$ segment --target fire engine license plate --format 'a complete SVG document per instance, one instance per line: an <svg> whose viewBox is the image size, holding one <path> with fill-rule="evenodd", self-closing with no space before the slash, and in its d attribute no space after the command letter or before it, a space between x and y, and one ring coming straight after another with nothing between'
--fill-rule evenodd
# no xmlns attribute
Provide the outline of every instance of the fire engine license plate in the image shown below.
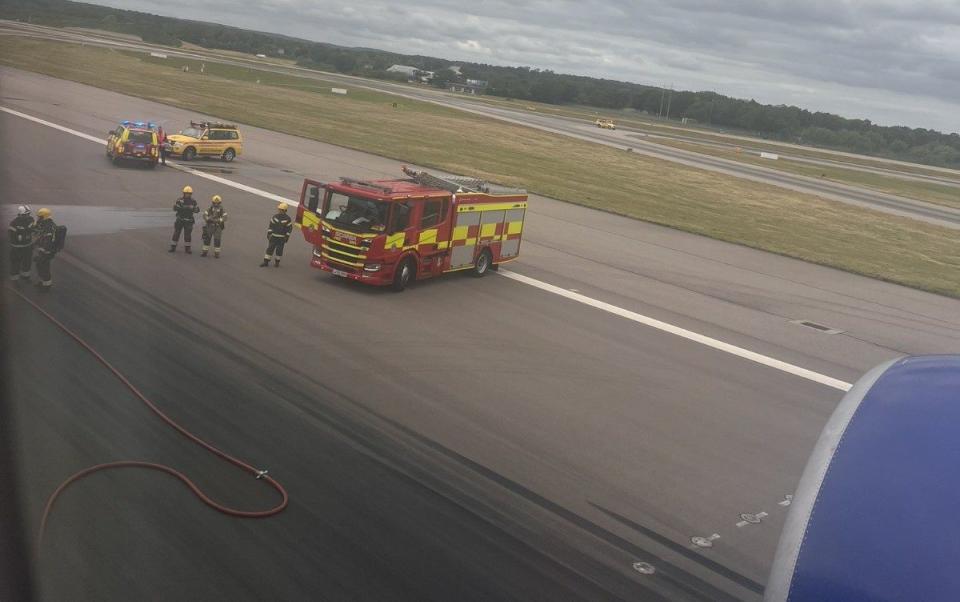
<svg viewBox="0 0 960 602"><path fill-rule="evenodd" d="M349 273L340 270L334 269L332 269L332 274L336 276L344 277L348 277Z"/></svg>

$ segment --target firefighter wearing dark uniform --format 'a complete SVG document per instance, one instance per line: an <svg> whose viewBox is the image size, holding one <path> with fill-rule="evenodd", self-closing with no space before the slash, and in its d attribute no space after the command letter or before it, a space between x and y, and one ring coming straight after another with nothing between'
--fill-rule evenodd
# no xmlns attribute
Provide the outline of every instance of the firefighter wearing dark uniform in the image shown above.
<svg viewBox="0 0 960 602"><path fill-rule="evenodd" d="M34 245L37 253L34 259L39 280L36 284L43 291L49 291L53 284L51 269L51 263L56 253L56 234L57 226L52 219L52 211L47 208L40 208L37 213L37 219L34 229Z"/></svg>
<svg viewBox="0 0 960 602"><path fill-rule="evenodd" d="M191 249L192 233L195 221L194 215L200 212L199 204L192 197L192 187L186 185L182 191L182 197L176 200L173 208L176 214L173 236L169 251L174 253L182 231L184 236L184 247L187 254L192 253Z"/></svg>
<svg viewBox="0 0 960 602"><path fill-rule="evenodd" d="M210 248L211 239L214 246L214 257L219 258L221 250L221 238L227 216L222 204L222 198L218 195L213 195L211 206L203 212L204 226L202 231L203 243L201 256L207 256Z"/></svg>
<svg viewBox="0 0 960 602"><path fill-rule="evenodd" d="M18 216L11 221L8 232L8 238L10 246L10 278L15 281L21 278L29 282L31 273L31 262L33 250L33 239L35 222L29 206L23 205L18 208Z"/></svg>
<svg viewBox="0 0 960 602"><path fill-rule="evenodd" d="M280 203L277 208L279 212L272 217L267 230L268 244L261 267L265 267L269 265L270 258L274 258L275 266L278 267L283 253L283 249L290 236L293 226L291 218L287 215L288 205L285 203Z"/></svg>

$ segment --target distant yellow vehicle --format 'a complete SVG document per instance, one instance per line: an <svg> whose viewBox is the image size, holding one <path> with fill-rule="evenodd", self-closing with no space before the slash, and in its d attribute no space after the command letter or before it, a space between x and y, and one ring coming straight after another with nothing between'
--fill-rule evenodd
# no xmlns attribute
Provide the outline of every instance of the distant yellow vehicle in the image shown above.
<svg viewBox="0 0 960 602"><path fill-rule="evenodd" d="M594 124L599 128L604 129L615 130L616 126L613 120L609 119L597 119Z"/></svg>
<svg viewBox="0 0 960 602"><path fill-rule="evenodd" d="M192 160L198 157L217 157L229 162L242 153L243 141L241 134L237 126L212 122L191 122L190 127L176 134L167 137L170 143L170 154L175 157L180 157L186 161Z"/></svg>

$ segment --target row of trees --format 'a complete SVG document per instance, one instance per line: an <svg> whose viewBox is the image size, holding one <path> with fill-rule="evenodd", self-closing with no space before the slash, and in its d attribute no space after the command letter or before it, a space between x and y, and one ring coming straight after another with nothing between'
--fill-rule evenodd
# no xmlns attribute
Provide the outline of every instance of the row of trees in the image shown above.
<svg viewBox="0 0 960 602"><path fill-rule="evenodd" d="M548 70L469 63L456 63L461 66L462 77L488 81L487 94L554 104L577 104L611 110L630 110L675 118L685 117L702 123L738 130L762 137L949 167L960 167L960 136L927 129L877 126L868 120L843 118L837 115L781 105L764 105L752 100L736 99L711 92L665 91L660 88L625 82L556 73ZM455 63L434 57L404 55L371 49L350 48L208 23L162 17L139 12L61 0L0 0L0 17L48 25L87 27L139 35L148 42L177 46L183 41L205 47L292 58L305 67L387 79L404 79L403 75L386 71L392 64L403 64L438 73L434 85L444 85L459 78L447 69Z"/></svg>

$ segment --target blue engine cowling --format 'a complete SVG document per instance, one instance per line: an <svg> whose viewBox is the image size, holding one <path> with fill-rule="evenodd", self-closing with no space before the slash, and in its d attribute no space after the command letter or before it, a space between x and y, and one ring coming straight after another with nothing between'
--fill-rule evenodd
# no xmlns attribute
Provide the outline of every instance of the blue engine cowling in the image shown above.
<svg viewBox="0 0 960 602"><path fill-rule="evenodd" d="M801 478L780 542L765 594L766 601L817 602L904 601L931 602L960 600L960 356L919 356L893 360L875 368L858 381L835 410L818 441Z"/></svg>

